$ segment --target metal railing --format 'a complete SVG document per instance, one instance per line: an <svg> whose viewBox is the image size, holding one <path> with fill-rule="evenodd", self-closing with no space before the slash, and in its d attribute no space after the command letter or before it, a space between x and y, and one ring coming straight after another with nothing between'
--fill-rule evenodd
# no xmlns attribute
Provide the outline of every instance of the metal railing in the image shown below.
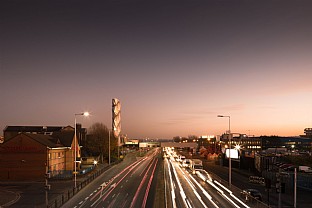
<svg viewBox="0 0 312 208"><path fill-rule="evenodd" d="M114 165L120 162L121 161L117 161L113 163L111 163L111 166L107 166L105 167L94 171L94 173L89 173L89 176L84 180L79 183L77 183L77 187L75 188L73 187L66 190L61 194L54 198L49 201L48 208L58 208L62 206L63 205L76 194L90 183L104 172L109 169ZM91 171L94 169L90 170Z"/></svg>

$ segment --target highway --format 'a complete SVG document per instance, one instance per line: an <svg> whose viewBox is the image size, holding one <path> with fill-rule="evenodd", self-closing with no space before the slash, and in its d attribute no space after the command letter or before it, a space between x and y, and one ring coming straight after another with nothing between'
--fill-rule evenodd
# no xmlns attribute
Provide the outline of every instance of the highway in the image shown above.
<svg viewBox="0 0 312 208"><path fill-rule="evenodd" d="M196 171L194 175L191 170L188 168L181 167L180 163L176 161L175 157L170 150L166 152L167 156L166 156L164 161L165 179L165 188L167 207L173 207L171 208L180 207L190 208L193 207L204 207L225 208L236 207L234 208L243 207L248 208L249 206L243 202L240 198L236 196L228 189L222 184L216 180L211 177L206 171L202 170Z"/></svg>
<svg viewBox="0 0 312 208"><path fill-rule="evenodd" d="M99 207L121 207L119 208L125 207L129 208L138 207L152 207L154 201L155 189L151 188L157 166L159 165L159 159L160 149L155 149L151 153L121 168L112 169L108 171L107 176L106 174L94 183L87 187L76 195L67 203L62 206L65 207L72 207L77 208L90 207L94 208Z"/></svg>
<svg viewBox="0 0 312 208"><path fill-rule="evenodd" d="M190 168L184 167L174 157L171 152L166 152L166 157L160 159L161 152L160 148L155 148L143 157L135 158L130 161L124 161L108 170L91 183L85 188L80 191L61 207L70 207L77 208L90 207L94 208L101 207L113 208L114 207L126 208L149 207L184 208L198 208L202 207L219 208L250 208L240 197L236 196L220 182L203 170L190 171ZM157 199L164 200L163 204L154 204ZM162 183L160 190L155 188ZM161 176L159 171L163 172Z"/></svg>

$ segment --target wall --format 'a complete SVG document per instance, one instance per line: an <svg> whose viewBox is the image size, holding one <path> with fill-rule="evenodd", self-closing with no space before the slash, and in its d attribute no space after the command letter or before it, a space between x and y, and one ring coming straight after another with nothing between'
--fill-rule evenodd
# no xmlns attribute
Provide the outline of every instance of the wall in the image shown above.
<svg viewBox="0 0 312 208"><path fill-rule="evenodd" d="M47 158L47 147L35 141L29 137L23 134L20 134L9 141L0 145L0 180L6 180L39 180L44 179L45 175Z"/></svg>

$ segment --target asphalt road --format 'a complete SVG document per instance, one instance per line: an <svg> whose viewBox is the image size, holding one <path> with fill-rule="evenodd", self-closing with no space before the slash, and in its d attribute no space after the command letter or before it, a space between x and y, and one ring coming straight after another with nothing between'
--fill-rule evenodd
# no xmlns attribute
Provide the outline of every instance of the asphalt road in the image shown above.
<svg viewBox="0 0 312 208"><path fill-rule="evenodd" d="M169 149L167 152L168 156L164 160L165 181L166 198L166 207L172 208L176 207L183 208L189 208L194 207L198 208L202 207L204 208L209 207L216 208L249 207L240 197L234 195L223 183L219 181L219 177L215 177L210 175L205 171L197 171L193 172L188 168L181 167L180 163L174 159L174 153L173 155Z"/></svg>
<svg viewBox="0 0 312 208"><path fill-rule="evenodd" d="M153 207L156 187L155 174L158 166L160 165L159 160L159 149L156 149L144 157L134 161L125 162L110 169L107 173L100 176L85 188L83 189L66 203L61 207L72 207L76 208L89 207L142 207Z"/></svg>
<svg viewBox="0 0 312 208"><path fill-rule="evenodd" d="M232 170L232 185L238 188L237 191L248 188L253 188L258 190L262 193L263 199L263 203L267 205L269 201L270 207L278 207L278 194L273 187L268 193L264 185L249 183L249 176L254 175L253 173L246 170L242 170L234 168ZM228 176L229 172L228 167L224 167L219 165L216 165L214 161L204 161L204 169L209 172L213 173L220 178L220 180L228 181ZM312 201L311 192L303 190L297 189L297 208L302 208L311 207ZM281 195L281 207L294 207L294 198L293 193L285 193Z"/></svg>
<svg viewBox="0 0 312 208"><path fill-rule="evenodd" d="M62 207L158 207L164 207L171 208L175 202L176 207L214 207L214 203L219 207L234 207L231 203L210 184L204 181L196 175L192 175L186 170L179 167L177 162L171 162L162 158L159 154L147 156L145 159L136 157L130 154L120 163L112 167L81 190ZM44 182L40 181L29 183L15 183L1 184L0 189L0 202L5 205L5 200L9 200L14 202L9 207L19 207L23 208L34 207L45 207L45 199ZM241 189L250 188L258 189L263 194L263 202L267 205L268 199L268 193L263 185L248 183L248 177L254 173L243 170L232 168L232 191L238 196ZM216 181L220 181L225 186L227 186L228 174L228 168L204 160L204 169L211 174ZM73 187L73 181L54 181L52 185L52 189L49 193L49 200L63 193L65 189ZM297 208L306 207L311 207L312 201L311 192L298 190L297 201ZM293 194L282 194L282 207L293 207ZM278 194L272 191L269 193L270 207L277 207L278 198ZM208 193L212 200L209 200L204 192ZM181 193L182 189L185 194L185 198ZM252 204L249 204L250 207L256 207ZM100 186L105 182L104 187Z"/></svg>

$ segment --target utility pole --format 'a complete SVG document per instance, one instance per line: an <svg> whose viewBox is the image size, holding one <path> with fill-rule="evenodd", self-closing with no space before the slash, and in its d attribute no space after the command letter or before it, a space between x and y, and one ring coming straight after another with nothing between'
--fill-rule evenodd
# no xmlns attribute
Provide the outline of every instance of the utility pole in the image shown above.
<svg viewBox="0 0 312 208"><path fill-rule="evenodd" d="M294 208L298 207L296 206L297 202L297 168L295 168L294 171Z"/></svg>
<svg viewBox="0 0 312 208"><path fill-rule="evenodd" d="M111 155L110 151L111 153L110 148L110 130L108 130L109 132L109 142L108 140L109 145L108 150L109 148L109 167L110 165L111 161L111 157L110 153Z"/></svg>
<svg viewBox="0 0 312 208"><path fill-rule="evenodd" d="M277 182L276 186L278 193L278 208L281 208L281 170L279 167L279 171L277 177Z"/></svg>
<svg viewBox="0 0 312 208"><path fill-rule="evenodd" d="M50 178L50 174L48 170L48 159L46 165L45 181L45 203L47 208L48 208L49 204L48 203L48 191L50 190L51 186L52 185L48 184L48 179Z"/></svg>

